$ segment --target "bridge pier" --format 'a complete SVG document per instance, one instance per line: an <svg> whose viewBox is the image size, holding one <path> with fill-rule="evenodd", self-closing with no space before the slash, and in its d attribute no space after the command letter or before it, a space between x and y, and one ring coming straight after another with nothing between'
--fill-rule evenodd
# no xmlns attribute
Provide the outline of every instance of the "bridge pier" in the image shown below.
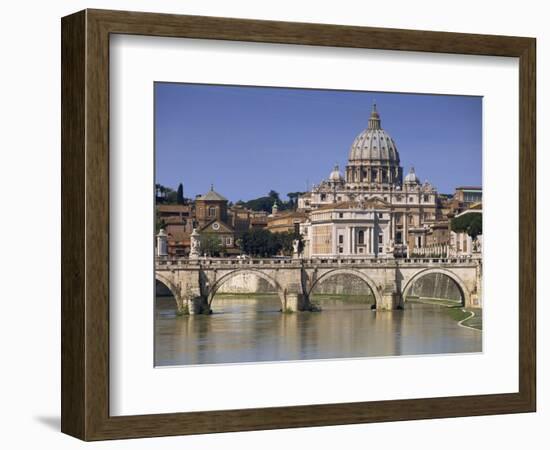
<svg viewBox="0 0 550 450"><path fill-rule="evenodd" d="M211 310L206 297L201 295L189 297L187 301L188 308L187 309L189 315L207 314L211 314Z"/></svg>
<svg viewBox="0 0 550 450"><path fill-rule="evenodd" d="M311 305L307 296L301 293L287 293L285 296L285 305L283 309L283 312L311 311L312 309Z"/></svg>
<svg viewBox="0 0 550 450"><path fill-rule="evenodd" d="M377 310L389 311L398 309L402 307L402 294L394 290L389 289L383 291L381 295L381 300L376 306Z"/></svg>
<svg viewBox="0 0 550 450"><path fill-rule="evenodd" d="M398 271L396 267L395 269L386 271L384 283L381 287L379 301L376 306L376 310L389 311L398 309L403 306L403 298L398 279Z"/></svg>

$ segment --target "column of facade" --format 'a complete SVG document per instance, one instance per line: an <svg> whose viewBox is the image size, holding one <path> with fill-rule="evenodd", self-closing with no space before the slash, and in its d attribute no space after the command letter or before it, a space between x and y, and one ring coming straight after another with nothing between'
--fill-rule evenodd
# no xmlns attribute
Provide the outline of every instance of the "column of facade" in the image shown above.
<svg viewBox="0 0 550 450"><path fill-rule="evenodd" d="M369 254L373 254L373 247L372 243L373 235L373 227L369 227L368 230L368 241L367 239L368 245L368 252Z"/></svg>
<svg viewBox="0 0 550 450"><path fill-rule="evenodd" d="M406 211L402 213L403 223L403 243L408 246L408 214Z"/></svg>
<svg viewBox="0 0 550 450"><path fill-rule="evenodd" d="M332 229L332 254L338 256L338 245L339 247L338 239L337 230L335 226L333 224Z"/></svg>

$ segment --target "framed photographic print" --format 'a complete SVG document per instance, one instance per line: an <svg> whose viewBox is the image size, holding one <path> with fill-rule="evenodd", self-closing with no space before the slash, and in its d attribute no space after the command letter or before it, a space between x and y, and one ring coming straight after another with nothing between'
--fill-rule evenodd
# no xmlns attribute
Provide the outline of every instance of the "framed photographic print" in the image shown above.
<svg viewBox="0 0 550 450"><path fill-rule="evenodd" d="M526 38L96 10L85 10L62 19L62 431L85 440L93 440L373 422L535 411L536 399L535 276L535 39Z"/></svg>

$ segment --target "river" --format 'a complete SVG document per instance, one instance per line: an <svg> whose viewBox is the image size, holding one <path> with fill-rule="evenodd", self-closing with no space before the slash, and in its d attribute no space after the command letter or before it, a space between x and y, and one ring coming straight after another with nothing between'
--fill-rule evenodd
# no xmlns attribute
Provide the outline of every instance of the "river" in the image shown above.
<svg viewBox="0 0 550 450"><path fill-rule="evenodd" d="M276 296L248 296L214 299L212 307L214 315L176 316L175 299L167 297L157 297L155 317L155 366L161 366L301 360L340 358L475 352L482 352L482 333L476 330L460 327L443 306L407 302L404 310L394 311L372 311L369 305L362 302L335 299L321 301L322 312L306 312L287 314L279 312L280 304Z"/></svg>

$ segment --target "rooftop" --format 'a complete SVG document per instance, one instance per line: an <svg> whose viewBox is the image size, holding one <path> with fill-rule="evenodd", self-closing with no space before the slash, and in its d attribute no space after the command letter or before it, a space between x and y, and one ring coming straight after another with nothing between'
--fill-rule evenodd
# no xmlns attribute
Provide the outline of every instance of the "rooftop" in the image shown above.
<svg viewBox="0 0 550 450"><path fill-rule="evenodd" d="M455 190L467 190L478 191L482 191L482 187L478 186L460 186L455 188L457 189Z"/></svg>
<svg viewBox="0 0 550 450"><path fill-rule="evenodd" d="M222 201L227 201L227 199L220 194L215 191L213 185L211 185L211 189L205 194L197 198L197 200Z"/></svg>
<svg viewBox="0 0 550 450"><path fill-rule="evenodd" d="M158 211L161 212L189 212L191 208L190 205L172 204L157 204L156 206Z"/></svg>

